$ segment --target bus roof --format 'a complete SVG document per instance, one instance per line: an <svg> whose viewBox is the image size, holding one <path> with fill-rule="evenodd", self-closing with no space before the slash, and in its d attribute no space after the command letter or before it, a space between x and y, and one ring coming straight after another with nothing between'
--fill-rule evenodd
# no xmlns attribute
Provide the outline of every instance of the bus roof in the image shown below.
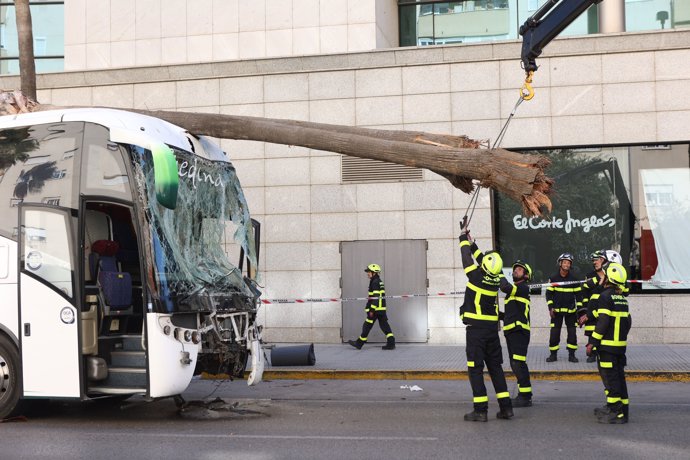
<svg viewBox="0 0 690 460"><path fill-rule="evenodd" d="M163 120L150 116L127 111L107 108L67 108L4 116L0 116L0 129L12 128L40 124L76 121L88 122L101 125L109 129L118 128L139 132L143 132L169 145L188 151L193 150L195 154L216 161L228 161L221 149L210 142L204 142L202 147L195 137L182 128Z"/></svg>

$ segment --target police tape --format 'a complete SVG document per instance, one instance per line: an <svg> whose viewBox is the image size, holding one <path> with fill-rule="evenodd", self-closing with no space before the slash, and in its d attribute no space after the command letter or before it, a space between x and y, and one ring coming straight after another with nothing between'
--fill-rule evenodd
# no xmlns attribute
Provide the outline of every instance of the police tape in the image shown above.
<svg viewBox="0 0 690 460"><path fill-rule="evenodd" d="M295 303L299 304L312 303L324 303L353 301L376 300L380 297L357 297L335 298L286 298L260 299L261 304L290 304ZM392 299L425 298L448 297L457 297L464 294L466 290L457 291L417 294L387 295L383 296L387 300ZM550 282L528 285L530 289L537 289L569 285L583 284L585 280L577 281L555 282ZM688 284L690 288L690 281L681 281L671 280L667 281L649 280L627 280L628 283L660 285L671 284Z"/></svg>

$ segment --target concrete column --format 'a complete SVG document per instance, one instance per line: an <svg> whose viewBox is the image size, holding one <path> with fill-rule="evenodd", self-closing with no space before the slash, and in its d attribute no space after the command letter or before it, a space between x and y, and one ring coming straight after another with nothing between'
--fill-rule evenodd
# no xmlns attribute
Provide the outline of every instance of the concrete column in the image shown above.
<svg viewBox="0 0 690 460"><path fill-rule="evenodd" d="M625 5L624 0L605 0L598 4L599 14L599 33L608 33L625 32Z"/></svg>

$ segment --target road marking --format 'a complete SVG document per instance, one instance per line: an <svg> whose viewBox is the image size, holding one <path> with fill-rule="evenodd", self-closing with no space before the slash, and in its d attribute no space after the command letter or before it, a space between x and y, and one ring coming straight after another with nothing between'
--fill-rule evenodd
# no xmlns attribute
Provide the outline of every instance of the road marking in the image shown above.
<svg viewBox="0 0 690 460"><path fill-rule="evenodd" d="M150 437L173 438L223 438L230 439L234 438L251 439L314 440L332 440L359 441L363 440L378 441L439 441L438 437L417 437L395 436L330 436L326 435L322 436L314 435L262 435L240 434L196 434L174 433L154 433L132 432L109 432L107 436L137 436ZM99 436L103 435L103 432L92 432L94 433L81 432L80 435Z"/></svg>

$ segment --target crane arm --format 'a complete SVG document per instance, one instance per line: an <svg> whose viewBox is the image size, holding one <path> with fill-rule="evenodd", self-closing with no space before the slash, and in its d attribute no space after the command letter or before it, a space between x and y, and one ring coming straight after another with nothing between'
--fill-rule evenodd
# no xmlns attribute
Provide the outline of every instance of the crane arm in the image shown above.
<svg viewBox="0 0 690 460"><path fill-rule="evenodd" d="M523 39L521 58L524 68L528 75L537 70L536 59L541 54L543 49L569 25L592 5L599 3L603 0L549 0L540 8L520 27L519 32Z"/></svg>

